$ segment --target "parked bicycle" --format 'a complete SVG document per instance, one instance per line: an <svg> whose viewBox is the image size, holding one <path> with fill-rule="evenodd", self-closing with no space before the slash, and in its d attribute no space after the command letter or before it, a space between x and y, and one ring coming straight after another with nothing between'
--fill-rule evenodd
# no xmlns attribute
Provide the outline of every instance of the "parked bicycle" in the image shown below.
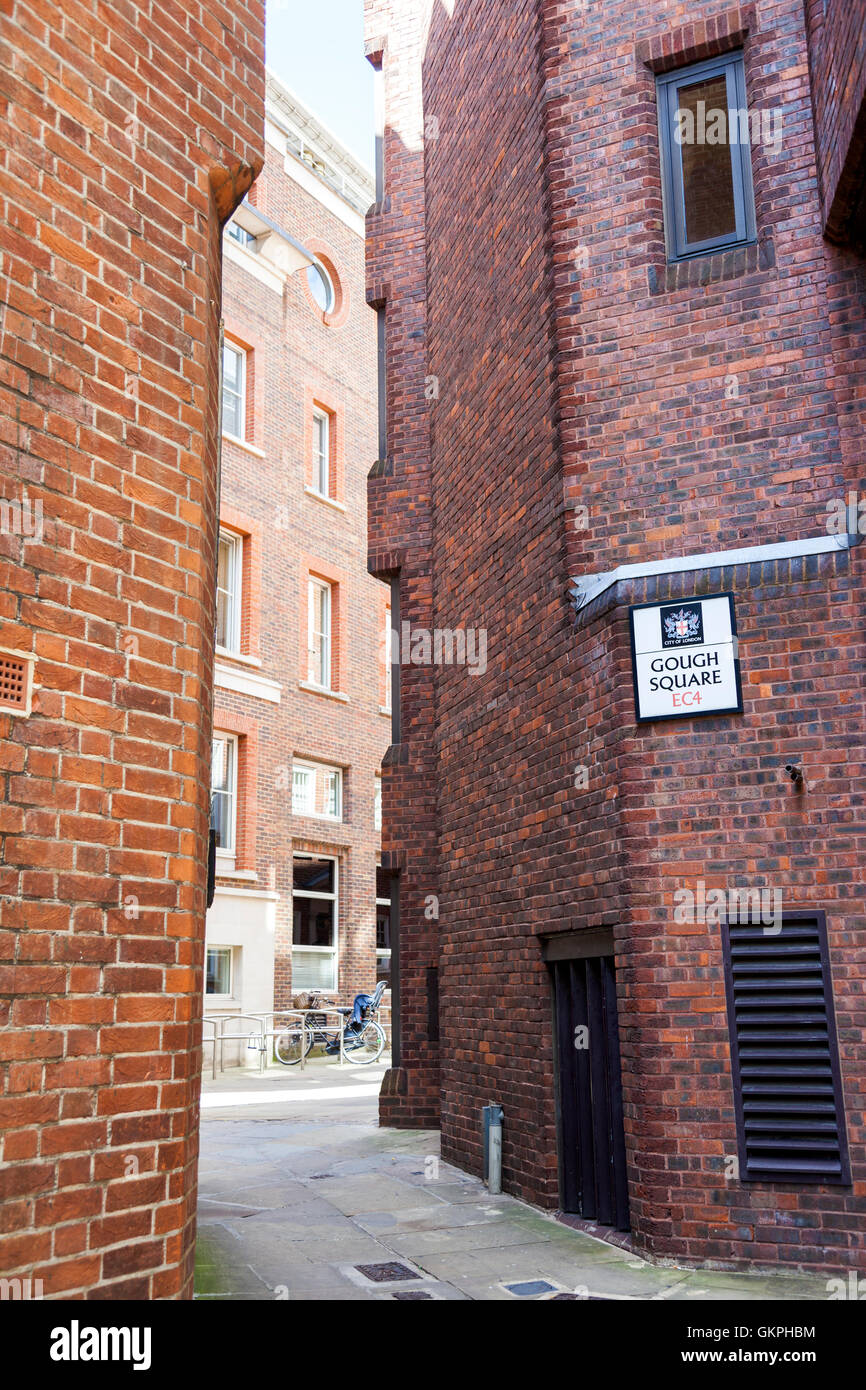
<svg viewBox="0 0 866 1390"><path fill-rule="evenodd" d="M300 1063L302 1054L307 1057L315 1044L323 1044L327 1055L340 1056L341 1048L346 1060L356 1065L367 1065L377 1061L385 1050L386 1035L377 1018L386 986L385 982L379 981L373 995L363 993L356 995L352 1006L330 1006L317 994L311 995L310 1011L306 1015L305 1028L293 1021L276 1036L274 1047L276 1057L283 1065L292 1066ZM342 1027L328 1024L328 1012L319 1012L325 1008L344 1016Z"/></svg>

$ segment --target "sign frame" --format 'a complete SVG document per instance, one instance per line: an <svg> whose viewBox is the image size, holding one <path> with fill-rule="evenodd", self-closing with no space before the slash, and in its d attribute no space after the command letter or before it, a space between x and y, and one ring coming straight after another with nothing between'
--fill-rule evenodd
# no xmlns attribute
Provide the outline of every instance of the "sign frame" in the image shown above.
<svg viewBox="0 0 866 1390"><path fill-rule="evenodd" d="M735 595L733 591L722 591L679 598L658 599L629 606L629 627L635 716L638 723L651 723L724 716L744 713L739 650L739 643L735 607ZM709 710L695 710L691 708L671 714L644 715L640 713L640 693L638 681L634 613L648 609L660 609L681 604L701 604L711 599L727 599L735 654L733 660L737 704Z"/></svg>

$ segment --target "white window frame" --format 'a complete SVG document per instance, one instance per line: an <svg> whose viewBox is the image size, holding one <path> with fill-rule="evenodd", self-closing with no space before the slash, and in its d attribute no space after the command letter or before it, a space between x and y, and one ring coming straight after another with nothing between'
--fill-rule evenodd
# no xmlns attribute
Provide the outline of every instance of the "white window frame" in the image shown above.
<svg viewBox="0 0 866 1390"><path fill-rule="evenodd" d="M340 872L339 858L335 855L294 852L292 856L293 872L295 860L318 861L331 861L334 866L334 893L326 893L294 889L294 877L292 884L292 901L296 897L333 902L334 906L333 914L334 940L333 946L295 946L292 940L292 987L294 993L297 989L294 976L294 966L295 956L297 952L319 955L331 956L333 964L332 984L322 988L322 993L334 993L338 990L339 974L339 939L340 923L339 916Z"/></svg>
<svg viewBox="0 0 866 1390"><path fill-rule="evenodd" d="M330 466L330 430L331 422L329 413L317 405L313 410L313 490L321 497L330 498L331 471ZM319 446L323 442L323 449Z"/></svg>
<svg viewBox="0 0 866 1390"><path fill-rule="evenodd" d="M377 944L375 952L377 961L381 959L386 959L390 960L392 956L392 948L379 948ZM388 906L390 916L391 898L381 898L377 895L375 899L375 905L377 909L381 906ZM381 868L381 864L377 863L376 868L377 873Z"/></svg>
<svg viewBox="0 0 866 1390"><path fill-rule="evenodd" d="M377 774L374 779L374 829L378 831L382 830L382 779L381 774Z"/></svg>
<svg viewBox="0 0 866 1390"><path fill-rule="evenodd" d="M226 393L238 399L239 407L240 428L237 435L225 427L225 410L223 405L223 434L242 443L246 441L246 401L247 379L247 352L237 344L224 338L223 347L223 352L229 352L235 355L240 361L240 387L238 392L227 386L224 369L222 376L222 385L223 401Z"/></svg>
<svg viewBox="0 0 866 1390"><path fill-rule="evenodd" d="M219 543L228 542L231 550L229 588L221 590L217 580L217 594L224 591L229 599L226 640L224 644L217 643L218 650L231 654L240 655L241 644L243 545L243 537L237 533L221 527L219 533Z"/></svg>
<svg viewBox="0 0 866 1390"><path fill-rule="evenodd" d="M234 997L235 971L234 948L229 946L219 946L206 943L205 978L205 999L210 1000L229 999ZM207 955L212 952L227 953L229 961L229 987L227 992L207 992Z"/></svg>
<svg viewBox="0 0 866 1390"><path fill-rule="evenodd" d="M328 314L333 311L336 300L334 284L331 275L320 261L316 260L307 267L307 280L308 286L317 306L323 313ZM327 291L327 305L323 306L319 304L310 280L310 270L315 270L321 277Z"/></svg>
<svg viewBox="0 0 866 1390"><path fill-rule="evenodd" d="M305 760L293 759L292 769L293 773L293 800L292 813L318 819L339 822L343 820L343 770L337 766ZM316 811L317 789L317 780L319 775L336 777L336 813ZM308 786L312 783L312 810L296 810L294 803L294 776L296 771L309 774Z"/></svg>
<svg viewBox="0 0 866 1390"><path fill-rule="evenodd" d="M217 869L225 873L234 871L236 864L237 842L238 762L238 736L215 728L212 741L222 740L232 747L231 760L231 787L228 793L218 793L229 796L231 813L230 817L231 837L230 846L218 846L216 850ZM211 800L214 795L213 780L211 778Z"/></svg>
<svg viewBox="0 0 866 1390"><path fill-rule="evenodd" d="M314 814L309 809L308 804L311 800L314 807L315 803L315 773L312 765L303 763L293 760L292 767L292 815L308 816ZM296 805L295 784L296 777L300 782L300 774L305 778L305 804L303 808Z"/></svg>
<svg viewBox="0 0 866 1390"><path fill-rule="evenodd" d="M236 244L246 250L254 252L257 244L257 236L235 220L231 218L226 228L226 235Z"/></svg>
<svg viewBox="0 0 866 1390"><path fill-rule="evenodd" d="M331 636L332 630L333 596L332 585L326 581L310 577L308 584L308 677L309 683L321 689L329 690L333 688L332 646ZM327 594L327 606L326 617L321 632L316 625L316 614L319 606L317 600L318 594L323 592ZM313 670L317 638L321 640L321 659L318 671ZM323 674L327 679L321 680Z"/></svg>

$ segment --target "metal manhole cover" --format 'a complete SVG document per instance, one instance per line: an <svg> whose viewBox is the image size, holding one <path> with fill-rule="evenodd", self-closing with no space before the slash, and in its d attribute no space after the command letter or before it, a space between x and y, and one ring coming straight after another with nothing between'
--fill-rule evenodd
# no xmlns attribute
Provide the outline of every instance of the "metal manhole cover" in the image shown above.
<svg viewBox="0 0 866 1390"><path fill-rule="evenodd" d="M394 1300L409 1301L432 1300L432 1294L422 1291L416 1291L396 1291L391 1296Z"/></svg>
<svg viewBox="0 0 866 1390"><path fill-rule="evenodd" d="M420 1276L405 1266L397 1262L386 1262L382 1263L357 1265L354 1267L366 1278L374 1283L397 1282L408 1280L418 1280Z"/></svg>
<svg viewBox="0 0 866 1390"><path fill-rule="evenodd" d="M533 1280L504 1285L506 1289L517 1297L535 1297L547 1293L552 1293L556 1292L556 1286L545 1280Z"/></svg>

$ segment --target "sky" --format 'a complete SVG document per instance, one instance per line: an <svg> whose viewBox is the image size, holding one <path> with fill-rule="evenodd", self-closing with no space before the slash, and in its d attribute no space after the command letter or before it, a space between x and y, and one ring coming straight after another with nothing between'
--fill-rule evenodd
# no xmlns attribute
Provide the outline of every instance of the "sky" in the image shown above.
<svg viewBox="0 0 866 1390"><path fill-rule="evenodd" d="M267 63L281 81L303 101L359 160L372 170L374 155L373 71L363 52L363 0L267 0Z"/></svg>

